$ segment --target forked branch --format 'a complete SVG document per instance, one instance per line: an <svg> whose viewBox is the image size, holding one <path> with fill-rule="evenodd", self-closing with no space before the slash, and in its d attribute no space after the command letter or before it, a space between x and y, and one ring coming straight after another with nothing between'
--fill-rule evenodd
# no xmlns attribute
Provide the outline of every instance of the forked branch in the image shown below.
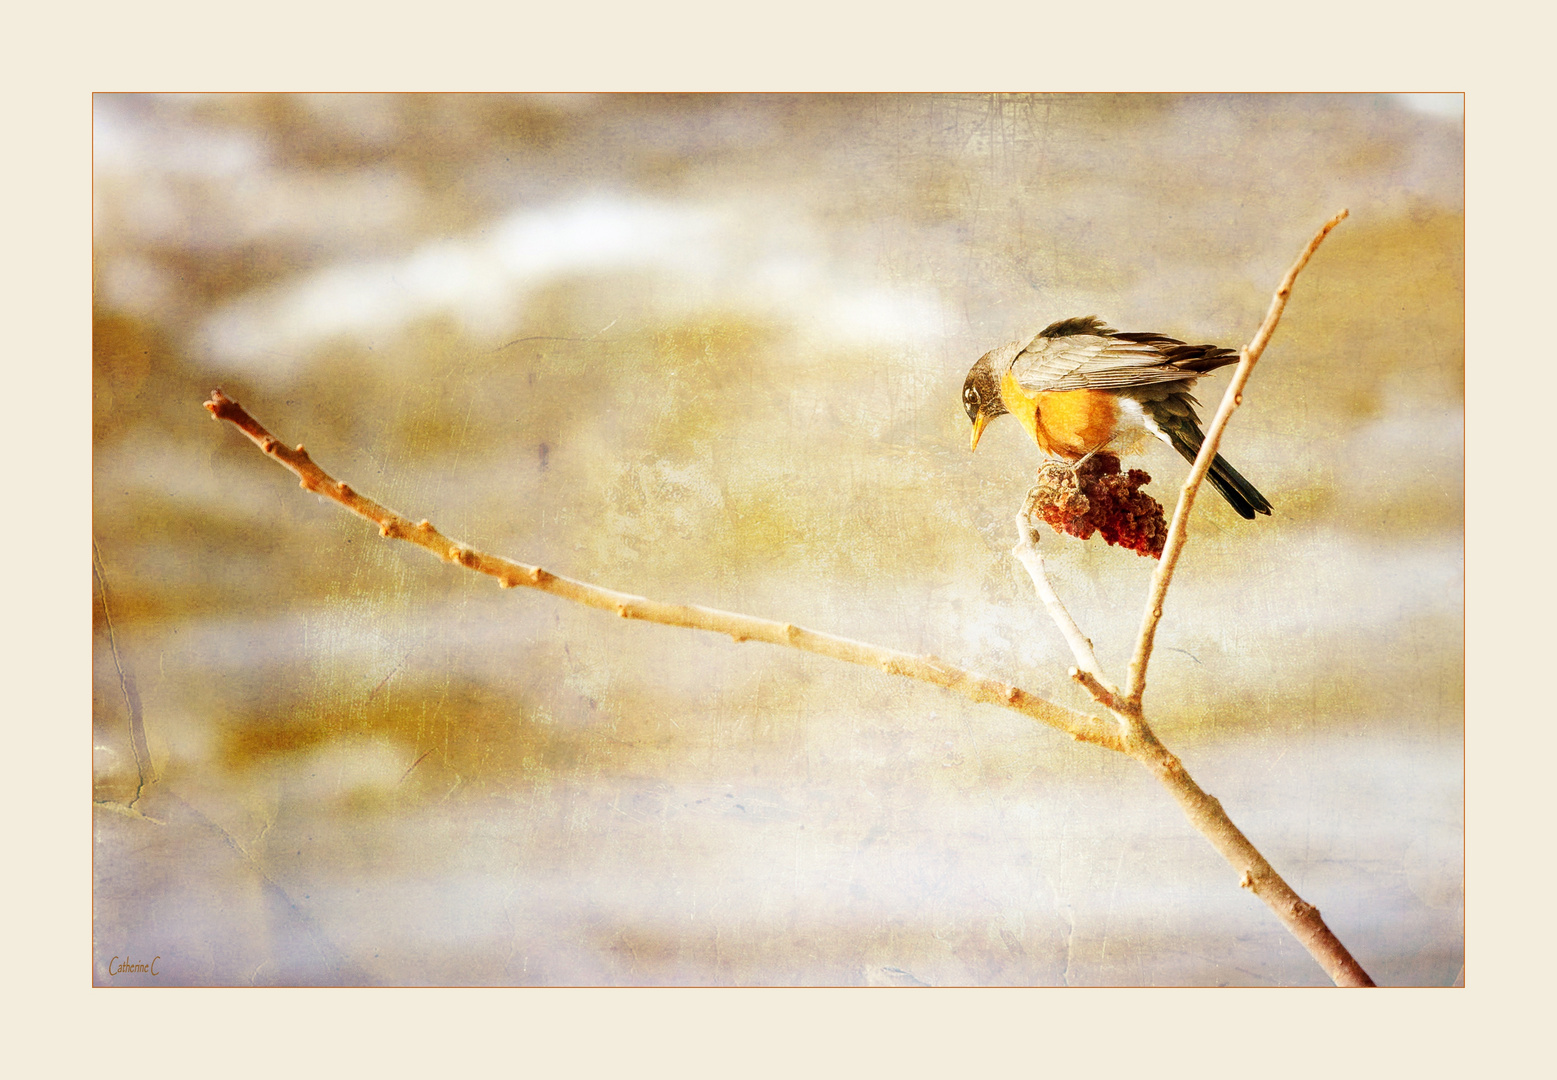
<svg viewBox="0 0 1557 1080"><path fill-rule="evenodd" d="M940 686L979 702L1012 709L1071 736L1137 758L1167 787L1196 828L1241 874L1240 883L1261 897L1339 985L1372 985L1371 980L1324 924L1317 910L1296 895L1225 814L1219 802L1200 789L1148 727L1140 708L1145 668L1165 592L1184 541L1185 519L1249 373L1273 331L1295 277L1326 233L1347 214L1344 210L1317 235L1287 275L1260 330L1245 352L1179 500L1162 560L1156 573L1126 692L1122 694L1104 677L1089 642L1048 584L1029 524L1019 519L1019 543L1015 549L1077 658L1070 675L1119 721L1115 724L1054 704L1017 687L950 664L792 625L703 607L665 603L604 588L477 550L444 536L426 520L415 523L327 475L301 447L286 448L238 404L216 389L205 406L216 419L232 422L273 459L296 474L304 488L333 501L377 525L382 536L411 542L446 561L495 578L503 588L523 586L635 619L726 634L738 642L752 640L793 647Z"/></svg>
<svg viewBox="0 0 1557 1080"><path fill-rule="evenodd" d="M1240 404L1244 385L1274 331L1297 276L1323 239L1348 213L1343 209L1314 236L1280 283L1260 330L1247 346L1180 495L1165 544L1163 556L1153 576L1140 635L1131 664L1126 693L1121 696L1098 668L1090 644L1055 594L1044 573L1031 526L1023 514L1017 517L1018 543L1012 552L1029 571L1036 589L1077 658L1078 666L1070 675L1118 719L1128 753L1155 775L1180 805L1188 820L1240 874L1239 884L1258 895L1339 986L1374 986L1371 978L1324 923L1317 908L1301 899L1230 819L1218 800L1203 791L1151 729L1141 708L1145 674L1168 585L1185 542L1188 515L1234 408Z"/></svg>

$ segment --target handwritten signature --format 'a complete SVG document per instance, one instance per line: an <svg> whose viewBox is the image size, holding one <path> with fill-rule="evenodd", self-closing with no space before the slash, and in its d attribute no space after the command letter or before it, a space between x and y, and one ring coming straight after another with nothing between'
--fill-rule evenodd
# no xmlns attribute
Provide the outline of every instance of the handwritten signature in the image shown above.
<svg viewBox="0 0 1557 1080"><path fill-rule="evenodd" d="M115 976L121 973L148 973L154 976L158 975L156 964L161 955L155 956L150 963L131 963L127 958L123 961L116 955L110 962L109 972L110 976Z"/></svg>

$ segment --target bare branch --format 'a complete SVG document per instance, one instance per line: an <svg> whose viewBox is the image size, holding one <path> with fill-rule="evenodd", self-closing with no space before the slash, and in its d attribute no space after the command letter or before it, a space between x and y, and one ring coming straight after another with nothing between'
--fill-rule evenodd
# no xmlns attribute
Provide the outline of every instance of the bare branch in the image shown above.
<svg viewBox="0 0 1557 1080"><path fill-rule="evenodd" d="M1219 801L1205 792L1187 773L1178 759L1147 730L1145 740L1132 746L1131 755L1147 767L1170 792L1192 824L1240 875L1239 886L1249 888L1266 904L1338 986L1371 987L1376 984L1324 922L1317 908L1301 899L1230 819Z"/></svg>
<svg viewBox="0 0 1557 1080"><path fill-rule="evenodd" d="M1090 642L1070 615L1048 581L1041 554L1037 545L1038 533L1026 512L1016 514L1018 541L1011 552L1026 568L1038 593L1075 656L1078 668L1089 675L1111 696L1117 694L1117 689L1111 686L1103 674Z"/></svg>
<svg viewBox="0 0 1557 1080"><path fill-rule="evenodd" d="M504 588L523 586L612 612L621 617L725 634L740 642L751 640L796 648L940 686L979 702L1012 709L1081 741L1123 752L1124 741L1112 724L1047 701L1013 685L928 657L917 656L785 623L697 606L665 603L557 575L542 568L487 554L448 538L425 520L415 523L334 479L313 462L302 445L289 450L239 405L217 389L205 406L216 419L232 422L272 458L299 476L301 487L336 502L377 525L382 536L404 540L429 551L445 561L493 577Z"/></svg>
<svg viewBox="0 0 1557 1080"><path fill-rule="evenodd" d="M1242 356L1182 489L1170 526L1163 554L1154 572L1138 638L1128 671L1126 698L1138 707L1144 694L1146 673L1153 647L1156 629L1161 618L1166 594L1187 536L1187 520L1199 488L1217 453L1221 438L1234 410L1242 403L1243 388L1276 328L1297 276L1332 229L1349 215L1344 208L1322 226L1305 247L1284 277L1275 293L1265 318L1251 342L1242 351Z"/></svg>
<svg viewBox="0 0 1557 1080"><path fill-rule="evenodd" d="M1068 674L1118 719L1123 735L1124 751L1147 768L1170 793L1191 823L1240 874L1240 886L1252 889L1309 952L1338 986L1371 986L1375 984L1321 918L1318 909L1302 900L1230 819L1219 801L1203 791L1151 729L1137 702L1121 698L1116 688L1091 670L1073 666ZM1067 639L1074 634L1091 657L1090 645L1050 587L1030 537L1026 545L1019 543L1012 551L1032 575L1034 585ZM1019 530L1026 538L1026 519L1019 519Z"/></svg>
<svg viewBox="0 0 1557 1080"><path fill-rule="evenodd" d="M1253 367L1272 335L1297 275L1330 230L1348 215L1344 209L1317 233L1282 280L1262 326L1245 350L1183 489L1153 581L1124 696L1104 677L1091 645L1050 586L1036 544L1036 531L1025 514L1018 515L1018 544L1013 549L1078 661L1069 674L1118 719L1119 727L1038 698L1014 686L945 663L783 623L694 606L667 604L558 576L540 568L482 553L445 537L426 521L415 523L338 483L312 462L301 445L290 451L218 389L206 405L215 418L233 422L269 455L298 475L304 488L331 499L378 525L382 535L412 542L448 561L496 578L503 587L525 586L636 619L728 634L737 641L756 640L799 648L941 686L978 701L1010 708L1086 742L1128 754L1145 766L1171 793L1191 823L1240 874L1240 884L1259 896L1339 986L1373 986L1372 980L1324 923L1317 909L1300 898L1231 821L1218 801L1200 788L1151 730L1141 710L1146 670L1165 594L1186 538L1187 515Z"/></svg>
<svg viewBox="0 0 1557 1080"><path fill-rule="evenodd" d="M1186 522L1197 491L1216 454L1220 439L1252 370L1275 328L1297 275L1330 230L1348 215L1343 209L1316 234L1287 273L1276 292L1265 320L1243 355L1185 484L1153 579L1145 617L1129 673L1128 693L1121 696L1102 674L1091 645L1052 589L1036 546L1037 534L1025 512L1017 515L1018 543L1011 552L1027 569L1035 587L1079 663L1069 674L1118 719L1125 741L1125 752L1144 765L1173 796L1190 822L1240 874L1240 886L1252 889L1338 985L1373 986L1373 981L1323 921L1317 909L1300 898L1229 818L1219 801L1203 791L1151 729L1141 708L1145 672L1165 594L1186 538Z"/></svg>

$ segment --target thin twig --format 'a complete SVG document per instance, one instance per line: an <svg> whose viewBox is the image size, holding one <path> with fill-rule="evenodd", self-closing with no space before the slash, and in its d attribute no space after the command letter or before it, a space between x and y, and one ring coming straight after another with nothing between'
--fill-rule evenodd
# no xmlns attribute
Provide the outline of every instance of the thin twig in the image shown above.
<svg viewBox="0 0 1557 1080"><path fill-rule="evenodd" d="M710 608L666 603L604 588L473 549L447 537L425 520L415 523L329 476L311 460L303 446L288 449L240 406L217 389L205 406L216 419L232 422L268 455L297 475L303 488L336 502L377 525L382 536L410 542L449 562L498 579L499 586L532 588L628 618L725 634L740 642L751 640L797 648L950 689L978 702L1006 707L1062 731L1074 739L1121 752L1125 743L1109 722L1060 706L1010 684L946 663L933 656L922 657L793 625Z"/></svg>
<svg viewBox="0 0 1557 1080"><path fill-rule="evenodd" d="M1129 668L1125 697L1139 707L1144 693L1147 667L1152 651L1156 629L1162 615L1165 596L1187 536L1187 520L1200 485L1217 453L1221 438L1235 408L1241 404L1243 388L1276 328L1297 276L1332 229L1349 215L1344 208L1322 226L1305 247L1282 280L1273 297L1265 318L1253 339L1242 351L1242 356L1182 489L1170 526L1163 553L1153 576L1138 638Z"/></svg>
<svg viewBox="0 0 1557 1080"><path fill-rule="evenodd" d="M1019 540L1011 552L1026 568L1036 589L1073 652L1078 668L1092 677L1111 694L1117 694L1117 690L1108 683L1097 660L1091 643L1070 615L1048 581L1041 554L1037 545L1037 531L1026 513L1018 513L1015 518Z"/></svg>

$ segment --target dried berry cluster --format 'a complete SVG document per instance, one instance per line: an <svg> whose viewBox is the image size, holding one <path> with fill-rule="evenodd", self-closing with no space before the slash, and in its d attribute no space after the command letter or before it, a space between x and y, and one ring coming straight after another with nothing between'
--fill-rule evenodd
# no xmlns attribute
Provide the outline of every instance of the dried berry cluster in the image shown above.
<svg viewBox="0 0 1557 1080"><path fill-rule="evenodd" d="M1058 532L1070 534L1084 540L1099 531L1108 544L1126 547L1144 556L1160 558L1168 531L1162 506L1152 497L1139 489L1151 479L1145 471L1134 469L1122 476L1118 457L1101 451L1083 463L1079 470L1051 462L1040 469L1037 484L1029 493L1025 511L1030 517L1034 512Z"/></svg>

